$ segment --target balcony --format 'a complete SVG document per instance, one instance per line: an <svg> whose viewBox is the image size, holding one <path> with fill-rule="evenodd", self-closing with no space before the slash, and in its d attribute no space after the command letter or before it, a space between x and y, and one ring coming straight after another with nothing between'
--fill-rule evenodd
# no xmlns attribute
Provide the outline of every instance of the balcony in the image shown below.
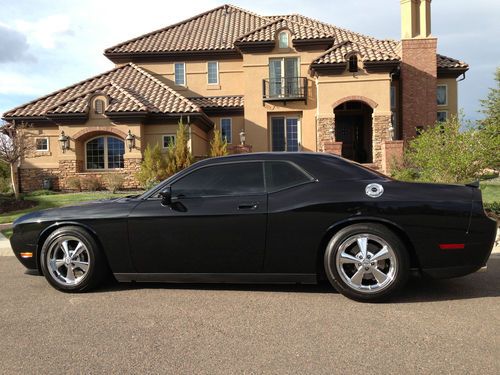
<svg viewBox="0 0 500 375"><path fill-rule="evenodd" d="M263 79L263 101L266 102L278 101L286 103L288 101L304 101L307 105L308 87L308 82L306 77L284 77L286 78L270 79L272 78Z"/></svg>

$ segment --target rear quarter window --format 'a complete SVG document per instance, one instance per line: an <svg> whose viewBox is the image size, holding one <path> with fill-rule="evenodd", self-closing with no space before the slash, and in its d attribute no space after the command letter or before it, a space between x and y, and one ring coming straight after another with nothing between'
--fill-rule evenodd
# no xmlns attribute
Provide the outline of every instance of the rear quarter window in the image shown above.
<svg viewBox="0 0 500 375"><path fill-rule="evenodd" d="M302 169L293 163L285 161L269 161L265 163L266 184L269 192L277 191L284 189L314 181L315 179Z"/></svg>

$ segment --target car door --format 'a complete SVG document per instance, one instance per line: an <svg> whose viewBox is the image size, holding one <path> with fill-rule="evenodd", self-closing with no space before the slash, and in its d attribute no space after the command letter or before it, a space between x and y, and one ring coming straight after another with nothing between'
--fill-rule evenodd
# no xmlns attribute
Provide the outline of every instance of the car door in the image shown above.
<svg viewBox="0 0 500 375"><path fill-rule="evenodd" d="M267 214L267 197L264 185L263 162L234 162L204 166L194 170L171 184L172 205L162 206L159 197L152 197L139 204L129 216L129 237L132 259L138 273L255 273L261 271L264 257Z"/></svg>

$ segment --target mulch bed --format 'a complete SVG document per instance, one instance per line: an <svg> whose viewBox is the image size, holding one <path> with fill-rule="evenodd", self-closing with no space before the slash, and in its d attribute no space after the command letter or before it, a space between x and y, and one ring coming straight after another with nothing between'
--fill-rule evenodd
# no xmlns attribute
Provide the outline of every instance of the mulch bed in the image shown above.
<svg viewBox="0 0 500 375"><path fill-rule="evenodd" d="M7 199L5 200L0 200L0 213L6 213L8 212L21 210L31 208L37 205L37 202L29 200L21 200Z"/></svg>

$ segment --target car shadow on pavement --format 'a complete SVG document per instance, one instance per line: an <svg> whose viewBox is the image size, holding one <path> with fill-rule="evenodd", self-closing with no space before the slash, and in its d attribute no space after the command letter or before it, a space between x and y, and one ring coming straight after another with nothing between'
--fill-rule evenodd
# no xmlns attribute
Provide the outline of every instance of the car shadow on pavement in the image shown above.
<svg viewBox="0 0 500 375"><path fill-rule="evenodd" d="M488 262L488 268L486 272L473 274L459 278L441 280L421 278L412 278L408 283L399 296L389 302L396 303L414 303L459 300L490 297L500 297L500 257L492 257ZM180 284L158 283L119 283L115 281L93 292L101 293L127 291L138 289L158 289L228 291L266 292L285 293L337 293L327 282L322 282L316 285L286 284Z"/></svg>

